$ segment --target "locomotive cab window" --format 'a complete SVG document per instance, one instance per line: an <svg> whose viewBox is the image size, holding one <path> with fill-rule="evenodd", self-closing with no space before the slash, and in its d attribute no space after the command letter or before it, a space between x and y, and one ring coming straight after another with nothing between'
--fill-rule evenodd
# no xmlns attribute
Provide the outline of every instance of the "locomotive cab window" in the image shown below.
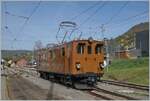
<svg viewBox="0 0 150 101"><path fill-rule="evenodd" d="M79 54L83 54L84 52L84 48L85 44L81 43L80 42L77 46L77 53Z"/></svg>
<svg viewBox="0 0 150 101"><path fill-rule="evenodd" d="M61 55L64 56L65 56L65 48L62 48L61 51Z"/></svg>
<svg viewBox="0 0 150 101"><path fill-rule="evenodd" d="M88 54L92 54L92 47L90 46L88 46L87 51L88 49Z"/></svg>
<svg viewBox="0 0 150 101"><path fill-rule="evenodd" d="M102 45L101 44L97 44L95 48L95 53L97 54L101 53L102 49Z"/></svg>

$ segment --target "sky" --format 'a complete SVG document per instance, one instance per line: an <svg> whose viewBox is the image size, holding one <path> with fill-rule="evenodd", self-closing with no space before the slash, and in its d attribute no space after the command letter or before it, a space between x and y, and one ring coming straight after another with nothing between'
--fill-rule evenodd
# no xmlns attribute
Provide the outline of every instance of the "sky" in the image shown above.
<svg viewBox="0 0 150 101"><path fill-rule="evenodd" d="M133 26L140 23L149 21L149 5L148 1L40 1L3 1L1 4L2 9L1 10L1 26L2 32L1 36L2 42L2 49L9 50L32 50L35 44L35 42L40 40L45 47L49 43L58 43L56 36L57 32L59 37L60 35L59 41L61 41L66 31L68 31L66 41L72 40L77 37L82 33L81 39L87 39L92 36L95 39L100 40L105 37L109 39L114 38L122 34L127 31ZM62 21L69 21L77 23L76 29L71 35L70 39L68 38L69 34L70 34L68 30L74 29L72 28L60 28L58 33L59 26ZM29 18L27 21L27 16Z"/></svg>

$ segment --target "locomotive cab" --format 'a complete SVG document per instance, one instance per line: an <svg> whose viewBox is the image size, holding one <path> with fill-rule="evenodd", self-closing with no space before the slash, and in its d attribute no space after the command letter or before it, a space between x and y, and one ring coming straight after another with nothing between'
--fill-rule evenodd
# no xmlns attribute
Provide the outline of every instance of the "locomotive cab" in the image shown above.
<svg viewBox="0 0 150 101"><path fill-rule="evenodd" d="M98 78L102 76L103 74L103 68L101 67L101 63L102 64L104 59L103 56L104 58L103 49L103 42L92 40L93 41L85 40L80 40L73 42L73 59L72 57L73 61L73 67L75 68L72 68L73 72L72 73L76 76L82 81L81 78L86 82L92 84L96 83L97 79Z"/></svg>

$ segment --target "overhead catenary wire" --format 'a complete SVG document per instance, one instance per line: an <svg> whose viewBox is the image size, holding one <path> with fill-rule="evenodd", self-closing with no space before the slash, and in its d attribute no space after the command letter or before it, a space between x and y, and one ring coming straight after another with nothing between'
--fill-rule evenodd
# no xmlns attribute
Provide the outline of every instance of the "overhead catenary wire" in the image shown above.
<svg viewBox="0 0 150 101"><path fill-rule="evenodd" d="M111 28L111 32L114 31L118 30L118 28L121 28L119 27L117 28ZM123 24L122 27L126 27L128 26L124 26L127 25L129 26L127 22L126 24L120 23L120 25ZM139 17L141 18L145 17L149 18L146 16L142 16L144 17ZM137 18L137 17L138 16L134 17L135 18ZM131 19L127 20L128 21ZM133 20L132 18L131 20ZM134 25L136 25L135 23ZM148 13L148 12L147 11L147 13ZM139 14L140 14L140 13L139 12ZM141 14L142 14L142 13L141 12ZM138 14L137 13L137 15L138 15ZM129 18L129 17L128 16L128 18ZM140 18L138 18L138 19L139 19ZM147 22L148 22L148 21L147 20ZM110 30L109 29L109 31L110 31Z"/></svg>
<svg viewBox="0 0 150 101"><path fill-rule="evenodd" d="M121 25L123 26L128 25L128 23L124 24L123 22L115 24L118 26L122 26ZM113 31L118 29L120 27L116 27L112 29ZM140 17L140 18L144 18L148 16L144 16ZM131 19L127 20L128 21ZM131 20L133 20L132 18ZM137 17L136 16L136 18L137 18ZM124 25L122 25L122 24L123 24ZM139 19L139 18L138 18L138 19Z"/></svg>
<svg viewBox="0 0 150 101"><path fill-rule="evenodd" d="M28 22L36 11L39 7L41 3L41 1L39 1L32 11L28 17L28 19L26 19L19 31L18 34L14 39L18 39L16 38L19 37L19 36L23 31Z"/></svg>
<svg viewBox="0 0 150 101"><path fill-rule="evenodd" d="M124 22L130 20L134 19L147 13L148 15L149 11L147 10L144 11L139 13L138 13L134 15L128 17L120 20L120 21L113 23L115 24L111 23L111 24L115 25L119 25ZM99 26L95 27L98 28L98 27ZM109 23L109 25L110 25L110 24ZM107 26L108 26L108 25L107 24Z"/></svg>
<svg viewBox="0 0 150 101"><path fill-rule="evenodd" d="M26 19L21 28L19 29L21 30L18 30L17 36L13 39L14 41L18 39L16 38L19 37L19 34L22 33L22 32L27 24L28 22L36 11L39 7L41 3L41 1L39 1L30 14L27 18L29 19ZM13 42L12 41L12 43L13 43Z"/></svg>
<svg viewBox="0 0 150 101"><path fill-rule="evenodd" d="M139 13L135 15L128 17L124 19L118 23L115 22L115 24L119 24L125 21L127 21L142 15L148 13L148 11L144 11L144 12ZM128 0L118 11L118 13L114 14L114 16L112 16L110 20L106 23L104 24L109 24L115 17L116 15L120 15L118 14L122 12L120 11L124 10L122 9L126 7L129 2ZM95 35L95 34L94 33L94 35Z"/></svg>
<svg viewBox="0 0 150 101"><path fill-rule="evenodd" d="M129 17L122 20L121 22L127 21L131 19L135 18L144 14L149 13L149 11L146 11L139 13L135 15Z"/></svg>
<svg viewBox="0 0 150 101"><path fill-rule="evenodd" d="M113 18L114 20L121 12L127 5L129 2L128 0L127 2L126 2L122 5L120 9L118 9L118 11L112 15L112 17L105 23L104 24L104 25L109 24L112 20L113 22Z"/></svg>
<svg viewBox="0 0 150 101"><path fill-rule="evenodd" d="M93 8L97 5L98 5L102 2L100 2L99 1L95 3L91 6L81 12L77 15L70 19L70 20L74 20L78 18L80 16L87 12Z"/></svg>
<svg viewBox="0 0 150 101"><path fill-rule="evenodd" d="M5 28L8 27L7 22L7 16L4 12L5 19L4 17L5 21ZM7 11L7 6L5 1L4 6L5 11L3 12Z"/></svg>
<svg viewBox="0 0 150 101"><path fill-rule="evenodd" d="M149 11L146 10L146 11L141 12L137 14L133 15L121 20L120 21L115 23L114 25L120 25L122 23L133 19L143 15L147 13L148 15Z"/></svg>
<svg viewBox="0 0 150 101"><path fill-rule="evenodd" d="M4 28L10 33L12 34L12 31L9 29L7 19L7 15L8 14L4 13L5 17L5 24ZM5 8L4 12L8 11L7 10L7 5L5 1L4 3L4 10ZM11 44L11 47L13 47L13 41Z"/></svg>
<svg viewBox="0 0 150 101"><path fill-rule="evenodd" d="M96 9L94 13L93 11L93 15L92 13L83 23L81 23L80 27L93 17L96 13L102 9L106 4L106 2L104 2L101 6Z"/></svg>
<svg viewBox="0 0 150 101"><path fill-rule="evenodd" d="M105 2L97 8L88 18L83 21L84 22L80 24L80 27L86 23L99 11L106 5L106 2Z"/></svg>
<svg viewBox="0 0 150 101"><path fill-rule="evenodd" d="M106 5L106 2L105 2L99 6L88 18L84 20L84 22L80 24L80 25L77 29L80 29L81 27L82 26L86 23L99 11ZM69 34L72 34L76 29L75 29ZM71 35L70 36L71 38ZM80 37L81 37L81 36L80 35Z"/></svg>
<svg viewBox="0 0 150 101"><path fill-rule="evenodd" d="M99 2L94 3L93 5L82 11L77 15L71 18L70 21L73 20L77 19L78 18L82 15L84 14L95 7L97 6L95 5L98 5L102 2L97 1ZM58 39L58 35L60 30L60 28L59 26L57 33L56 34L56 38L59 43L60 43ZM71 36L74 31L78 29L76 28L77 29L73 29L70 33L69 40Z"/></svg>
<svg viewBox="0 0 150 101"><path fill-rule="evenodd" d="M28 17L28 20L27 18L20 30L19 33L21 33L21 30L22 32L27 23L31 18L38 8L40 6L41 2L40 0L37 5L35 7L31 13Z"/></svg>
<svg viewBox="0 0 150 101"><path fill-rule="evenodd" d="M4 3L4 10L3 15L4 13L4 18L5 22L4 29L2 28L3 31L6 30L11 34L13 34L9 27L8 28L7 15L5 12L7 12L7 6L5 1Z"/></svg>
<svg viewBox="0 0 150 101"><path fill-rule="evenodd" d="M128 21L138 17L144 14L148 13L147 9L146 11L141 12L137 14L130 16L124 19L123 19L117 23L116 23L112 26L116 25L119 25L126 21ZM94 36L96 35L95 33Z"/></svg>
<svg viewBox="0 0 150 101"><path fill-rule="evenodd" d="M104 24L106 24L110 23L116 16L117 15L119 15L123 9L124 8L126 7L129 2L128 0L127 2L124 2L126 3L122 6L121 7L117 12L118 13L116 13L111 17L109 21ZM97 9L96 10L93 14L92 14L82 23L81 23L80 27L84 24L90 19L92 18L94 14L96 14L99 10L100 9L105 5L105 1L102 5L103 6L101 6Z"/></svg>
<svg viewBox="0 0 150 101"><path fill-rule="evenodd" d="M19 15L14 14L7 11L4 13L11 16L14 16L25 19L30 19L28 17Z"/></svg>

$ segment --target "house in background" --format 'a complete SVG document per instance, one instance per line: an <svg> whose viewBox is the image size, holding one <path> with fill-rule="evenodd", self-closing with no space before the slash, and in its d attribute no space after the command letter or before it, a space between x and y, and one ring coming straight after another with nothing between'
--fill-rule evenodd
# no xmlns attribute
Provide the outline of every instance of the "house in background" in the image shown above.
<svg viewBox="0 0 150 101"><path fill-rule="evenodd" d="M141 55L144 56L149 56L149 30L145 30L147 31L137 32L135 38L136 36L135 45L136 49L142 50L141 51Z"/></svg>
<svg viewBox="0 0 150 101"><path fill-rule="evenodd" d="M143 30L145 31L135 32L137 33L132 33L129 39L124 39L127 38L127 35L122 38L122 40L125 40L121 43L122 42L118 43L117 43L115 39L108 40L108 51L110 55L110 57L111 59L116 58L121 58L125 59L124 58L128 59L128 58L132 59L132 58L134 59L135 58L149 56L149 30ZM122 45L123 44L125 45ZM125 47L126 46L128 47Z"/></svg>
<svg viewBox="0 0 150 101"><path fill-rule="evenodd" d="M17 63L16 61L16 66L19 67L26 67L28 62L25 58L20 58L22 59L18 59Z"/></svg>

